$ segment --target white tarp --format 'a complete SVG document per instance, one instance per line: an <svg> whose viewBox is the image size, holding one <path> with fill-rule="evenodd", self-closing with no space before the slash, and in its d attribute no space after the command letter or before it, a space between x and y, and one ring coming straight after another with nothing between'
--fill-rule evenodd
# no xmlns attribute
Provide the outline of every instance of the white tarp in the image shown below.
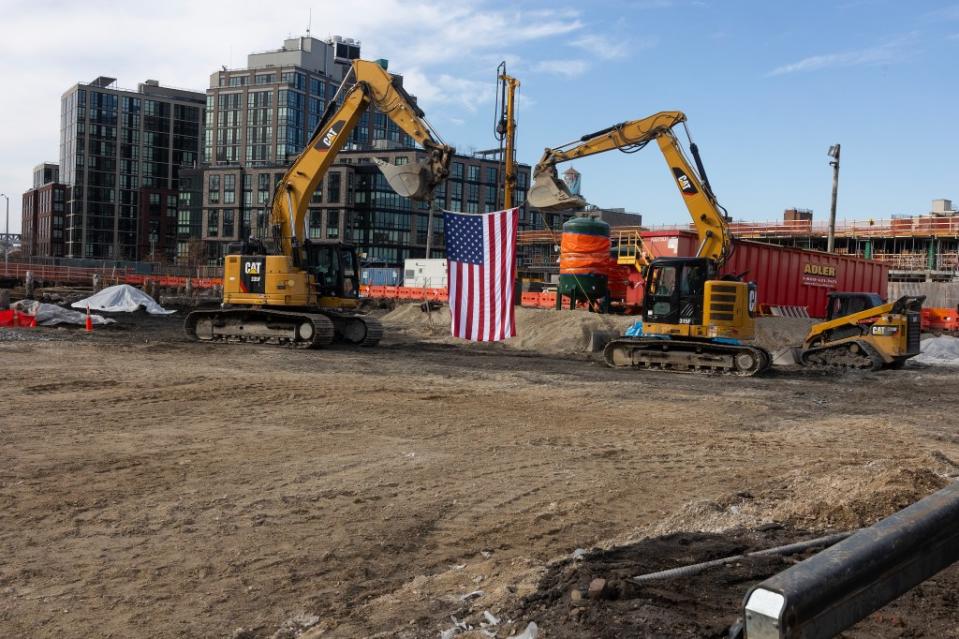
<svg viewBox="0 0 959 639"><path fill-rule="evenodd" d="M164 309L151 297L141 290L129 285L116 285L104 289L88 298L73 303L71 307L85 310L89 305L89 309L110 312L135 312L142 306L149 314L171 314L177 311Z"/></svg>
<svg viewBox="0 0 959 639"><path fill-rule="evenodd" d="M30 300L21 300L12 305L17 311L36 316L38 325L51 326L62 324L69 324L81 326L85 325L86 317L85 312L72 311L56 305ZM104 317L100 315L92 314L90 319L94 325L104 325L114 323L114 319Z"/></svg>

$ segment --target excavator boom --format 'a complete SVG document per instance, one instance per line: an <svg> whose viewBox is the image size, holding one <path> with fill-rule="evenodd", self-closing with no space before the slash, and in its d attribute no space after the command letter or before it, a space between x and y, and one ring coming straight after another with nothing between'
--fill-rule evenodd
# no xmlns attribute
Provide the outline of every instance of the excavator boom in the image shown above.
<svg viewBox="0 0 959 639"><path fill-rule="evenodd" d="M545 210L575 209L585 207L586 201L581 197L570 192L564 181L559 178L556 164L613 150L632 152L640 149L654 139L659 146L690 214L700 240L697 257L706 257L721 265L729 255L731 244L726 220L711 190L695 143L689 146L699 170L693 169L673 131L675 127L686 122L685 114L678 111L664 111L645 118L621 123L581 137L579 141L546 151L532 173L534 182L527 198L532 206Z"/></svg>
<svg viewBox="0 0 959 639"><path fill-rule="evenodd" d="M380 165L380 169L394 190L402 196L427 200L435 187L447 177L449 162L455 150L437 140L414 101L386 70L377 63L363 60L354 60L350 71L338 93L342 92L352 76L353 86L347 90L341 106L336 109L336 101L332 100L308 143L287 171L274 193L271 220L278 229L282 252L299 261L302 240L305 236L304 222L311 197L366 110L373 105L427 151L427 157L419 162L400 166Z"/></svg>

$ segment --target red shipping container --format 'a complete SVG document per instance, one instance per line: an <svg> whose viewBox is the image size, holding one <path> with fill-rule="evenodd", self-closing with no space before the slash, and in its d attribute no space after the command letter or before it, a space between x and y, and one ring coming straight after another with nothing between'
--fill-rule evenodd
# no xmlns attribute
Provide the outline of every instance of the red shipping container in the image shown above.
<svg viewBox="0 0 959 639"><path fill-rule="evenodd" d="M759 305L804 306L812 317L821 318L825 315L827 294L832 291L878 293L883 299L887 297L888 266L880 262L848 256L737 239L731 256L723 268L722 273L739 275L745 273L745 279L758 283ZM656 232L643 233L644 242L654 257L692 256L698 247L696 234L684 231ZM670 236L677 241L669 242Z"/></svg>

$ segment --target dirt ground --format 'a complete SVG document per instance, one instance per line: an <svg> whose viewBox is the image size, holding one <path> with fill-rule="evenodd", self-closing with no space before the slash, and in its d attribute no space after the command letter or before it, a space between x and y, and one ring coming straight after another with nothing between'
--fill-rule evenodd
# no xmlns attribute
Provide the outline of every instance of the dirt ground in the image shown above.
<svg viewBox="0 0 959 639"><path fill-rule="evenodd" d="M7 637L286 638L301 635L312 639L370 637L436 638L459 622L506 638L532 621L541 626L540 639L613 636L722 636L749 585L783 567L767 563L664 591L640 592L571 611L567 591L595 576L614 577L688 563L730 548L755 547L868 524L945 485L959 474L959 378L954 369L929 367L842 376L778 371L761 378L699 377L607 369L584 353L453 344L413 317L388 319L388 336L378 348L298 351L266 346L200 345L180 337L180 318L122 317L118 325L88 334L72 329L41 329L31 333L0 331L4 412L0 427L0 635ZM870 618L854 637L956 637L959 570L955 566L896 604L896 612ZM676 612L692 609L683 591L710 583L717 599L707 613L682 626ZM674 548L650 537L705 530ZM575 549L603 548L577 563L567 559Z"/></svg>

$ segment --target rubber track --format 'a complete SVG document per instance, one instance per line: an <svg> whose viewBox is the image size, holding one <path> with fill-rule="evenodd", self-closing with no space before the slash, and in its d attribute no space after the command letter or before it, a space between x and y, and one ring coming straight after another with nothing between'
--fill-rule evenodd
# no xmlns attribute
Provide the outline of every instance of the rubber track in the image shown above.
<svg viewBox="0 0 959 639"><path fill-rule="evenodd" d="M363 316L360 318L367 325L367 335L359 345L371 347L377 345L382 338L384 333L383 325L375 318L367 316Z"/></svg>
<svg viewBox="0 0 959 639"><path fill-rule="evenodd" d="M184 329L188 337L196 341L217 342L270 343L292 346L296 348L321 348L332 343L335 336L335 330L332 321L324 315L320 314L262 309L219 309L211 310L192 311L187 317L184 324ZM248 318L258 315L265 321L268 317L296 319L298 324L305 320L310 320L313 325L313 337L308 341L297 341L279 338L266 338L258 336L248 336L241 334L219 335L210 340L197 338L195 329L197 321L204 316L211 317L227 318L231 316Z"/></svg>
<svg viewBox="0 0 959 639"><path fill-rule="evenodd" d="M839 370L879 370L884 367L884 362L872 346L865 342L856 340L856 341L805 350L800 355L800 361L804 367L813 369L834 371ZM853 343L860 347L864 355L860 357L848 353L849 346ZM810 356L821 356L826 359L826 363L817 363L810 361ZM849 362L849 358L858 358L858 363Z"/></svg>
<svg viewBox="0 0 959 639"><path fill-rule="evenodd" d="M629 347L633 350L650 350L667 345L674 351L685 352L701 350L706 354L734 354L738 352L747 351L754 353L761 363L754 371L741 371L731 367L722 366L691 368L674 368L657 363L633 365L630 367L646 370L651 370L674 373L708 375L723 374L747 377L759 374L769 369L773 359L767 350L756 346L723 344L708 342L635 338L620 338L609 342L604 349L604 360L607 365L614 368L626 368L613 363L611 357L613 349L617 347Z"/></svg>

